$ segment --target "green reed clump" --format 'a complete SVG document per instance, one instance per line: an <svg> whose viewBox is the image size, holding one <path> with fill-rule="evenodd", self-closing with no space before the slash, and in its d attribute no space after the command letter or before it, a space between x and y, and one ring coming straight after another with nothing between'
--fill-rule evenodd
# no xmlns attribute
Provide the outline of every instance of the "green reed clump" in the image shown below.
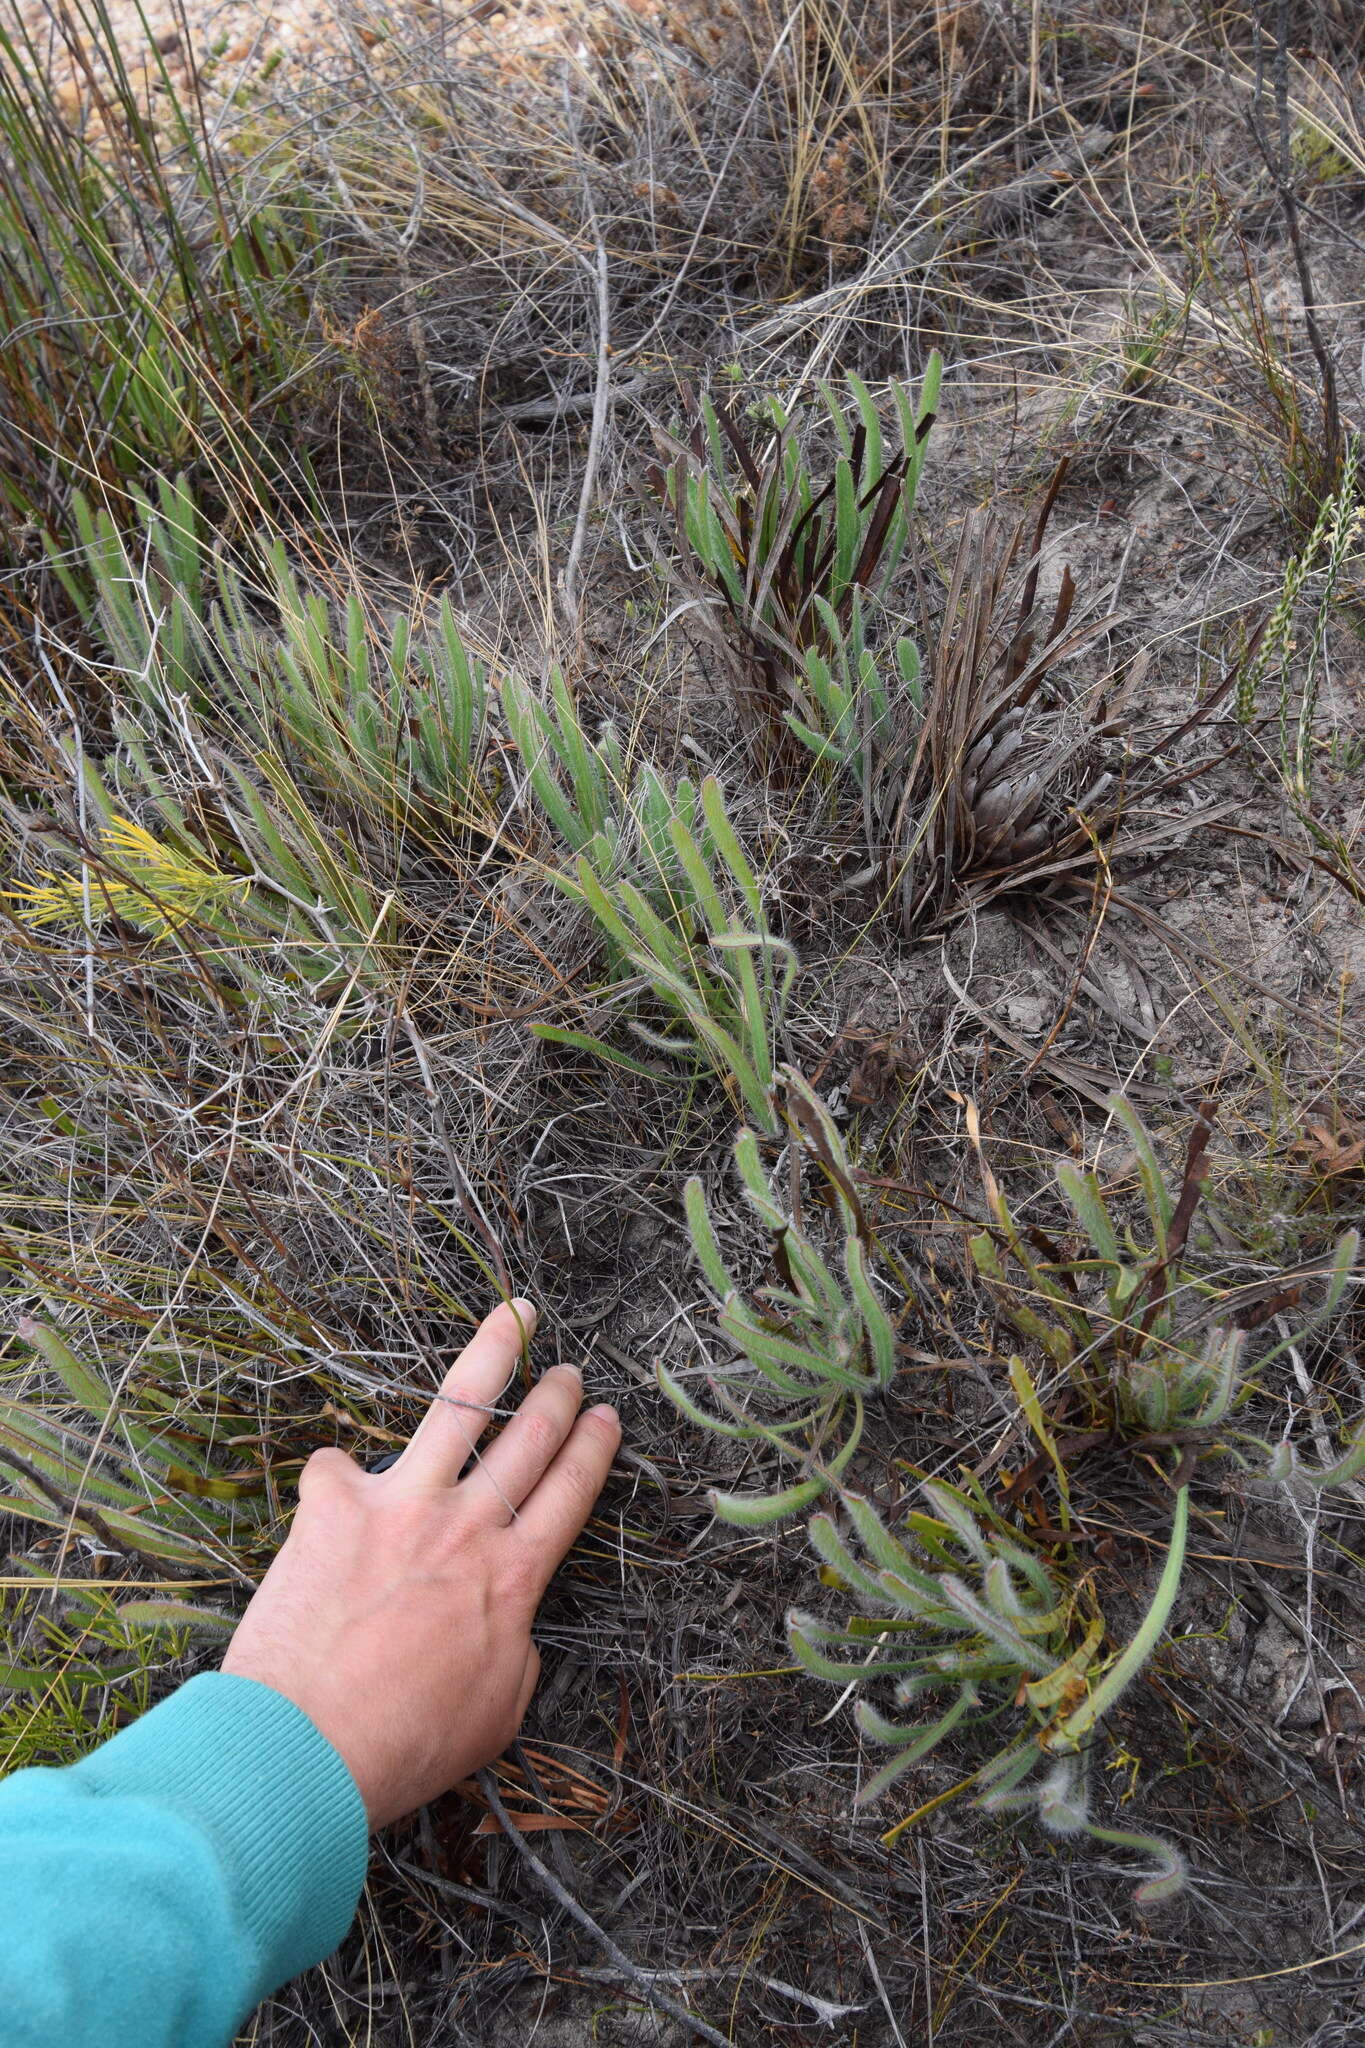
<svg viewBox="0 0 1365 2048"><path fill-rule="evenodd" d="M156 96L131 72L108 17L99 5L78 3L55 20L82 104L53 92L44 59L16 12L0 23L0 486L21 561L40 532L67 537L73 491L80 488L123 514L129 490L170 468L193 465L230 494L258 500L267 479L280 486L291 464L272 444L273 426L309 375L307 288L317 252L306 206L286 213L278 196L259 196L207 127L199 99L182 94L159 58Z"/></svg>

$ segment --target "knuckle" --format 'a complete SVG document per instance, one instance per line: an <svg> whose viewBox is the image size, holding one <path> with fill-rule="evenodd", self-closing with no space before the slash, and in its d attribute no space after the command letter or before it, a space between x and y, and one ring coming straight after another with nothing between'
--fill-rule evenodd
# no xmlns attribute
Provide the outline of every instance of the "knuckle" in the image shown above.
<svg viewBox="0 0 1365 2048"><path fill-rule="evenodd" d="M307 1460L299 1476L298 1493L301 1500L346 1486L357 1472L354 1461L337 1447L326 1447L314 1451Z"/></svg>
<svg viewBox="0 0 1365 2048"><path fill-rule="evenodd" d="M563 1459L562 1478L565 1490L579 1510L586 1512L597 1499L602 1483L600 1471L580 1455L570 1454Z"/></svg>
<svg viewBox="0 0 1365 2048"><path fill-rule="evenodd" d="M519 1418L524 1445L534 1456L547 1459L557 1448L562 1436L562 1426L557 1416L545 1407L523 1410Z"/></svg>

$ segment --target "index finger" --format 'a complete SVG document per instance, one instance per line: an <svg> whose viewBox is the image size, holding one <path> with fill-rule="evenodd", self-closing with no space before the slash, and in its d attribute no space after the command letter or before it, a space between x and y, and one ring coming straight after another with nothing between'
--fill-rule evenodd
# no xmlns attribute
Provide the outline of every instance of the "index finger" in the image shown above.
<svg viewBox="0 0 1365 2048"><path fill-rule="evenodd" d="M541 1479L523 1502L507 1535L531 1553L536 1569L536 1594L538 1599L569 1549L586 1524L602 1490L621 1439L621 1426L613 1407L600 1404L582 1414Z"/></svg>
<svg viewBox="0 0 1365 2048"><path fill-rule="evenodd" d="M531 1303L518 1299L501 1305L485 1318L446 1376L433 1402L392 1469L395 1479L453 1486L467 1463L512 1378L524 1346L535 1326L536 1312Z"/></svg>

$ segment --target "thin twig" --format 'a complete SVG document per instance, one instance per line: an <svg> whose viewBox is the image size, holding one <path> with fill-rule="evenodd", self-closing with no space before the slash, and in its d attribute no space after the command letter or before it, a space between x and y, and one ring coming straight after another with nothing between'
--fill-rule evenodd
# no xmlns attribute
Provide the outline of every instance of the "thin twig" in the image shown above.
<svg viewBox="0 0 1365 2048"><path fill-rule="evenodd" d="M1291 177L1288 73L1289 33L1287 0L1275 0L1275 28L1273 44L1273 85L1278 147L1272 150L1258 112L1264 81L1264 53L1265 31L1259 18L1257 24L1257 94L1247 113L1247 124L1264 162L1283 214L1301 293L1305 331L1319 371L1325 446L1334 482L1342 459L1343 439L1335 364L1319 324L1316 290L1301 226L1298 204Z"/></svg>

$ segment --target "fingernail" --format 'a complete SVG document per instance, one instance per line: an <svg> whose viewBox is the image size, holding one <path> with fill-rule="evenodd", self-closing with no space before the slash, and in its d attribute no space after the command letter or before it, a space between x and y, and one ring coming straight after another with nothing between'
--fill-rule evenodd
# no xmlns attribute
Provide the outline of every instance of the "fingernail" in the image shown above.
<svg viewBox="0 0 1365 2048"><path fill-rule="evenodd" d="M583 1376L581 1367L574 1363L565 1361L558 1364L554 1369L573 1374L581 1385Z"/></svg>
<svg viewBox="0 0 1365 2048"><path fill-rule="evenodd" d="M614 1423L619 1423L619 1418L614 1406L608 1403L595 1404L588 1412L588 1415L610 1420Z"/></svg>
<svg viewBox="0 0 1365 2048"><path fill-rule="evenodd" d="M534 1304L523 1298L513 1298L509 1305L524 1326L528 1335L534 1332L538 1319L538 1312Z"/></svg>

